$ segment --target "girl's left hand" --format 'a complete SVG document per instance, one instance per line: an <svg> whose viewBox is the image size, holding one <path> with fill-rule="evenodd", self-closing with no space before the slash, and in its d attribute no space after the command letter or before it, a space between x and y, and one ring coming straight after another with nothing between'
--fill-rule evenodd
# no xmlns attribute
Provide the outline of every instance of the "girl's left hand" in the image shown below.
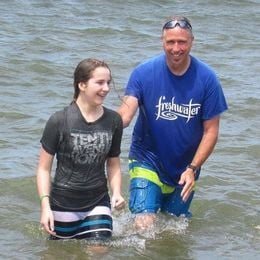
<svg viewBox="0 0 260 260"><path fill-rule="evenodd" d="M112 196L111 201L112 208L114 208L118 210L120 210L124 208L125 206L125 202L124 198L120 195L116 195L118 196Z"/></svg>

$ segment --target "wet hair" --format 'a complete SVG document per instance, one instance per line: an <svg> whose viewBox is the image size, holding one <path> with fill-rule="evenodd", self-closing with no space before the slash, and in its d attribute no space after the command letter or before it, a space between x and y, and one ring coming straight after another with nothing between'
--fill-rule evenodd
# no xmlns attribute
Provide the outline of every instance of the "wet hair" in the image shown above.
<svg viewBox="0 0 260 260"><path fill-rule="evenodd" d="M99 67L103 67L108 69L110 72L111 75L111 71L108 65L103 61L102 61L95 59L89 58L81 61L77 66L74 72L74 98L73 96L74 101L78 98L80 91L78 85L82 82L87 82L93 75L94 70ZM112 81L112 76L111 79Z"/></svg>

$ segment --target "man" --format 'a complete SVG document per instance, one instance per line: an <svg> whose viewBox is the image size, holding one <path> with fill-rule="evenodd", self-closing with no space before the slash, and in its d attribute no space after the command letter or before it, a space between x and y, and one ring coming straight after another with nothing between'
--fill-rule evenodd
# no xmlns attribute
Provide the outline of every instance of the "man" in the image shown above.
<svg viewBox="0 0 260 260"><path fill-rule="evenodd" d="M177 216L183 215L187 217L191 216L189 209L194 193L195 182L199 177L201 167L213 150L218 138L220 115L227 107L221 86L215 74L211 68L190 54L191 49L194 38L190 21L184 17L172 17L163 27L161 36L164 53L149 60L137 66L132 73L126 87L124 100L118 111L122 117L125 128L129 125L139 107L139 114L133 132L132 142L129 155L129 169L131 178L129 207L132 213L136 214L135 223L136 227L145 229L154 223L157 211L173 214Z"/></svg>

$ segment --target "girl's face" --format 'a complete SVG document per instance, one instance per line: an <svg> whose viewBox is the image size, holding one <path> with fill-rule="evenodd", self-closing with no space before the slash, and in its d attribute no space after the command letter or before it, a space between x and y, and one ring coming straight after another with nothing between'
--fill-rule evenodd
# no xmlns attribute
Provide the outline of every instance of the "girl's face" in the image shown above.
<svg viewBox="0 0 260 260"><path fill-rule="evenodd" d="M105 67L98 67L93 71L92 76L87 82L81 84L85 85L80 89L84 92L80 92L84 95L84 99L92 106L97 106L102 104L105 98L109 91L110 90L109 85L111 81L111 74L109 69Z"/></svg>

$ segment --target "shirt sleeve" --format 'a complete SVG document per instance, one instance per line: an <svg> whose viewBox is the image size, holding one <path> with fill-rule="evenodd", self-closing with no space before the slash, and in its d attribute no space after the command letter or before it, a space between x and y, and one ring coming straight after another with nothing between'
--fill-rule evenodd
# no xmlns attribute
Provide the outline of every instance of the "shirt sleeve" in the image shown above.
<svg viewBox="0 0 260 260"><path fill-rule="evenodd" d="M210 119L220 114L226 110L228 109L225 97L220 83L217 77L213 72L208 79L206 85L207 83L207 90L205 94L203 105L203 119L206 120Z"/></svg>
<svg viewBox="0 0 260 260"><path fill-rule="evenodd" d="M139 71L141 69L137 68L131 73L131 74L125 89L125 95L128 96L132 96L136 97L139 101L141 100L142 92L142 88L141 77L138 75L140 74Z"/></svg>
<svg viewBox="0 0 260 260"><path fill-rule="evenodd" d="M121 143L123 131L123 123L120 115L118 113L117 116L115 118L115 130L113 134L112 143L108 156L109 157L117 157L120 155L121 151Z"/></svg>
<svg viewBox="0 0 260 260"><path fill-rule="evenodd" d="M60 138L60 132L61 112L57 112L51 116L47 122L44 129L42 137L40 141L45 151L54 156L57 151Z"/></svg>

